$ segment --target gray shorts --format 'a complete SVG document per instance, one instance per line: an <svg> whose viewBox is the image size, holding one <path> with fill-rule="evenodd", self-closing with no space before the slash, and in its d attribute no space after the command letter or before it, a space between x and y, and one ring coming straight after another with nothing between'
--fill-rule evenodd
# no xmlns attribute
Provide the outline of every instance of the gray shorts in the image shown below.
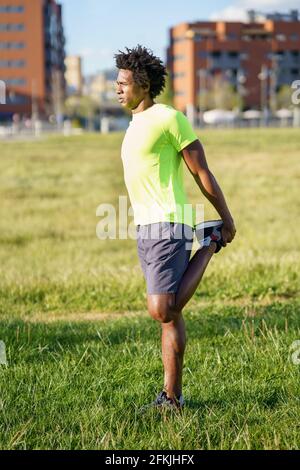
<svg viewBox="0 0 300 470"><path fill-rule="evenodd" d="M185 224L169 222L160 222L154 224L136 226L137 234L137 245L140 262L146 281L148 294L176 293L178 289L183 275L188 265L192 248L193 239L194 233L193 228Z"/></svg>

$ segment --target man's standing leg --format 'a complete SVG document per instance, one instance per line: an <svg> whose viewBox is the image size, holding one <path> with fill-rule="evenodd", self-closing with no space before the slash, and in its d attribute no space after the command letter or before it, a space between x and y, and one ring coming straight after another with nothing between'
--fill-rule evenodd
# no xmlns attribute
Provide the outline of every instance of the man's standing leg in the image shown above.
<svg viewBox="0 0 300 470"><path fill-rule="evenodd" d="M182 378L183 360L186 343L185 325L182 315L182 310L186 304L191 298L200 282L208 264L216 249L216 243L211 243L210 247L204 247L198 250L190 261L181 281L177 294L164 294L148 295L148 308L150 315L162 324L162 359L164 367L164 388L170 398L178 397L182 391Z"/></svg>
<svg viewBox="0 0 300 470"><path fill-rule="evenodd" d="M169 397L171 398L180 396L182 391L182 379L183 361L186 343L186 336L184 318L183 320L182 312L179 312L175 319L167 323L161 323L162 331L162 358L164 369L164 389Z"/></svg>

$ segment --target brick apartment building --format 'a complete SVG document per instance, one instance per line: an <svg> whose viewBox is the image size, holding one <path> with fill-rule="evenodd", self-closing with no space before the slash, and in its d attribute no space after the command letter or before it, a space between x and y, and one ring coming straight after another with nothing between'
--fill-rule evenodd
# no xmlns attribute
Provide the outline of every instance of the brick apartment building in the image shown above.
<svg viewBox="0 0 300 470"><path fill-rule="evenodd" d="M65 63L66 69L65 76L67 88L67 95L81 95L83 90L83 85L82 62L82 58L79 56L67 56L65 59Z"/></svg>
<svg viewBox="0 0 300 470"><path fill-rule="evenodd" d="M64 48L65 42L62 21L62 7L54 0L0 0L0 80L5 83L6 91L6 105L0 104L0 120L10 119L15 112L21 116L32 116L43 118L53 113L58 113L65 93L64 65L65 55Z"/></svg>
<svg viewBox="0 0 300 470"><path fill-rule="evenodd" d="M251 10L248 14L248 22L227 22L223 21L209 22L182 23L170 29L170 40L168 51L167 63L171 78L175 107L186 113L189 109L199 110L199 102L201 108L201 91L211 89L212 80L218 75L232 84L235 90L242 94L245 108L258 108L265 107L269 104L270 94L275 95L282 85L289 85L295 80L300 78L300 22L297 11L292 11L288 14L276 13L262 16ZM264 93L266 103L263 105Z"/></svg>

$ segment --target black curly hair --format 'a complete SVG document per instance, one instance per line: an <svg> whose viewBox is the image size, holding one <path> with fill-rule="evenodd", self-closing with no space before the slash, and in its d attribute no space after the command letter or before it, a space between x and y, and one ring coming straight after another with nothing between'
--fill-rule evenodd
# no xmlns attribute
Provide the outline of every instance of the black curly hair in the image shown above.
<svg viewBox="0 0 300 470"><path fill-rule="evenodd" d="M150 89L149 93L151 98L153 99L161 93L165 87L166 81L167 71L163 63L158 57L154 56L152 51L138 44L134 49L125 48L127 52L123 52L119 50L120 54L115 54L116 66L119 69L124 69L132 71L134 82L143 87L144 87L150 84Z"/></svg>

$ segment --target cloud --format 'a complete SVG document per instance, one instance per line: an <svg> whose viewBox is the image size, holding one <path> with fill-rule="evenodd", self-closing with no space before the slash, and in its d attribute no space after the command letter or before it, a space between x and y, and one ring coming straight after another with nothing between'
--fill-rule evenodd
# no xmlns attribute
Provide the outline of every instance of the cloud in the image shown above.
<svg viewBox="0 0 300 470"><path fill-rule="evenodd" d="M286 0L283 5L282 0L237 0L230 5L222 10L213 12L211 16L210 15L210 20L214 21L218 20L237 21L247 21L247 11L249 10L256 9L260 12L267 12L280 11L287 12L291 9L299 9L299 0Z"/></svg>
<svg viewBox="0 0 300 470"><path fill-rule="evenodd" d="M100 49L87 47L85 48L79 49L76 53L82 57L82 58L87 59L93 58L94 59L99 59L108 58L113 56L113 52L111 49L107 48L98 48Z"/></svg>
<svg viewBox="0 0 300 470"><path fill-rule="evenodd" d="M290 9L295 9L299 8L299 0L287 0L283 2L282 0L240 0L236 2L239 6L249 9L254 9L256 8L260 10L270 10L279 9L283 11L286 11Z"/></svg>
<svg viewBox="0 0 300 470"><path fill-rule="evenodd" d="M215 21L219 20L236 21L246 21L247 19L247 13L246 9L234 6L229 6L222 10L212 13L210 17L210 20Z"/></svg>
<svg viewBox="0 0 300 470"><path fill-rule="evenodd" d="M87 58L92 57L95 53L95 51L91 48L82 48L77 51L77 54L81 56L83 58Z"/></svg>

